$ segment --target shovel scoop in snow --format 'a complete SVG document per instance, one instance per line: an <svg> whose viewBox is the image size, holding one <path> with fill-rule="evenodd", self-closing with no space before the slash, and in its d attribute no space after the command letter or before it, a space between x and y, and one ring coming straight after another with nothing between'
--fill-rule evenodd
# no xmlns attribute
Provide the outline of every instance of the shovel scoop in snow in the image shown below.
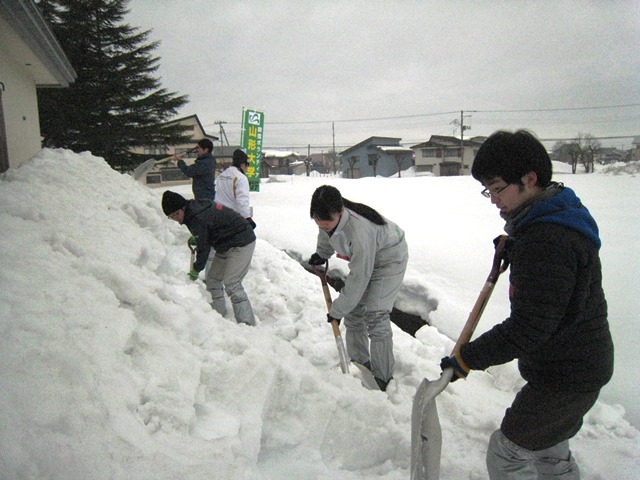
<svg viewBox="0 0 640 480"><path fill-rule="evenodd" d="M453 375L453 368L446 368L438 380L430 381L425 378L417 389L412 408L411 437L411 480L439 480L441 453L441 430L436 405L436 396L446 388ZM463 345L469 342L473 334L500 274L506 270L508 263L504 256L504 248L507 236L502 235L496 241L496 247L491 270L457 341L452 351L452 355L458 352Z"/></svg>

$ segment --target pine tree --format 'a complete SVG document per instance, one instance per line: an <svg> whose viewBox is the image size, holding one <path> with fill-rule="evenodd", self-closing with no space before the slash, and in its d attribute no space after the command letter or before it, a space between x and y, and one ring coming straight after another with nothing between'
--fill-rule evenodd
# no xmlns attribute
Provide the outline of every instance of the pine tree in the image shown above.
<svg viewBox="0 0 640 480"><path fill-rule="evenodd" d="M188 142L190 138L183 135L184 127L176 125L167 126L166 122L175 116L179 108L188 102L187 98L161 88L159 79L154 76L159 64L159 58L151 55L160 42L148 42L150 31L142 31L123 22L128 0L40 0L39 7L44 17L49 23L78 76L74 84L64 89L38 89L41 130L45 147L67 148L77 152L88 151L97 156L102 156L112 167L122 171L131 169L144 160L128 152L134 146L164 146Z"/></svg>

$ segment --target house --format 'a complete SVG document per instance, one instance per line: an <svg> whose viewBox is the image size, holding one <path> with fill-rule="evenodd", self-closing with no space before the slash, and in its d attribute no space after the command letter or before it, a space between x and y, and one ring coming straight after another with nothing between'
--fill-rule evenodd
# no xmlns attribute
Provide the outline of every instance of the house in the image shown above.
<svg viewBox="0 0 640 480"><path fill-rule="evenodd" d="M619 162L624 162L626 159L626 151L613 147L601 147L595 151L594 156L594 162L603 165L608 165L613 164Z"/></svg>
<svg viewBox="0 0 640 480"><path fill-rule="evenodd" d="M0 74L0 173L18 166L32 157L42 148L36 88L56 88L67 87L76 80L77 75L57 40L33 0L1 0L0 5Z"/></svg>
<svg viewBox="0 0 640 480"><path fill-rule="evenodd" d="M167 122L167 125L172 125L179 124L187 127L183 134L193 139L190 142L178 145L162 146L150 146L136 147L131 149L132 153L143 155L154 158L157 160L167 159L167 162L157 164L143 175L139 178L144 184L151 185L169 185L186 183L190 181L177 166L177 162L172 160L171 157L176 154L184 154L182 157L188 165L196 159L196 154L191 151L198 140L207 138L214 142L218 140L216 136L207 134L197 115L194 114ZM217 165L218 169L222 171L221 165ZM214 156L216 155L214 146Z"/></svg>
<svg viewBox="0 0 640 480"><path fill-rule="evenodd" d="M263 149L262 152L261 178L266 178L272 175L300 175L305 174L306 168L304 160L306 157L295 152L290 151L268 150Z"/></svg>
<svg viewBox="0 0 640 480"><path fill-rule="evenodd" d="M471 166L478 150L487 137L475 137L462 141L456 137L448 136L432 135L428 141L411 147L415 154L415 161L416 173L431 173L437 176L447 176L470 175L471 171Z"/></svg>
<svg viewBox="0 0 640 480"><path fill-rule="evenodd" d="M413 166L413 151L400 145L401 138L373 136L347 149L340 153L342 164L343 178L359 178L373 176L382 176L389 177L396 174L400 175L400 171Z"/></svg>

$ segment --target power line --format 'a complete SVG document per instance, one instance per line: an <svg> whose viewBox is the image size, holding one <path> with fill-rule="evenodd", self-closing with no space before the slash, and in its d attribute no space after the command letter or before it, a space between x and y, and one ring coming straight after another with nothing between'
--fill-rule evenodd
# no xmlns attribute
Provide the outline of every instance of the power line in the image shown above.
<svg viewBox="0 0 640 480"><path fill-rule="evenodd" d="M335 120L286 121L269 121L270 125L320 124L325 123L350 123L374 121L394 120L403 119L428 117L444 115L458 114L460 110L439 112L383 117L360 118ZM639 107L640 103L630 104L599 106L560 108L521 109L476 110L464 110L465 112L480 113L520 113L578 111L611 109L633 107ZM240 126L241 122L229 122ZM214 124L204 125L209 126Z"/></svg>

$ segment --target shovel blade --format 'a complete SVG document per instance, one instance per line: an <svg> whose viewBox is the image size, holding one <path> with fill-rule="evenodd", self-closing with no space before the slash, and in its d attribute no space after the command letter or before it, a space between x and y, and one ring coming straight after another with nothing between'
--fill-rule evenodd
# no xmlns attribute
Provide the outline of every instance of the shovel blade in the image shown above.
<svg viewBox="0 0 640 480"><path fill-rule="evenodd" d="M346 351L344 343L341 334L335 337L339 358L341 370L343 374L349 373L349 362Z"/></svg>
<svg viewBox="0 0 640 480"><path fill-rule="evenodd" d="M412 408L411 455L411 480L438 480L440 471L441 448L442 442L441 430L436 403L436 396L444 390L449 383L453 373L452 369L446 369L438 380L430 381L425 378L417 389Z"/></svg>

